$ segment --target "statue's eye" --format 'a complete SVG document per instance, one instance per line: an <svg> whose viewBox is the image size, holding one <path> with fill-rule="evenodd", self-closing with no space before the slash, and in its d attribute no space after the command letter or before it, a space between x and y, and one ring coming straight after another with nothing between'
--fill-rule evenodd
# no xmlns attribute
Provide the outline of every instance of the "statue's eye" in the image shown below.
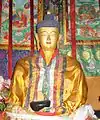
<svg viewBox="0 0 100 120"><path fill-rule="evenodd" d="M39 33L41 34L39 35L43 36L47 36L48 34L48 33L44 31Z"/></svg>
<svg viewBox="0 0 100 120"><path fill-rule="evenodd" d="M47 36L47 34L41 34L41 36Z"/></svg>
<svg viewBox="0 0 100 120"><path fill-rule="evenodd" d="M57 36L59 34L57 32L53 31L50 33L50 36Z"/></svg>
<svg viewBox="0 0 100 120"><path fill-rule="evenodd" d="M50 36L56 36L56 34L55 33L51 33Z"/></svg>

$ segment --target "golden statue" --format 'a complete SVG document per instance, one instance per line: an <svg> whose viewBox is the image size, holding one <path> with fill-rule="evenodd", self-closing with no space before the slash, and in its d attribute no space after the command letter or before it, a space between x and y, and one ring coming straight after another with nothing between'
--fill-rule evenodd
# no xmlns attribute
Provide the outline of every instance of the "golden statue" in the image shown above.
<svg viewBox="0 0 100 120"><path fill-rule="evenodd" d="M67 56L62 56L57 48L57 45L60 39L59 27L59 23L55 20L53 14L49 14L45 16L44 20L37 24L37 33L36 37L37 39L37 43L40 48L38 54L20 59L16 64L13 75L12 80L10 97L9 97L7 110L10 111L14 110L14 108L18 108L15 106L20 106L21 108L25 110L29 113L33 112L32 108L30 107L30 103L33 101L37 101L50 100L50 107L46 107L35 113L47 113L47 114L51 113L55 115L65 115L67 116L72 114L77 109L81 106L85 104L87 97L87 85L86 83L84 74L82 70L81 66L77 60L71 57Z"/></svg>

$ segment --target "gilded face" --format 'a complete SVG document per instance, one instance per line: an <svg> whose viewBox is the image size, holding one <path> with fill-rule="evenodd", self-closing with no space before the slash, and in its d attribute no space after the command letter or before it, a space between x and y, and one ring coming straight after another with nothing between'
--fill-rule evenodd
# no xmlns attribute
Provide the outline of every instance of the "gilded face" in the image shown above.
<svg viewBox="0 0 100 120"><path fill-rule="evenodd" d="M42 28L38 29L38 36L40 45L42 49L47 50L54 50L56 48L58 39L59 39L59 33L58 28L54 27L40 27Z"/></svg>

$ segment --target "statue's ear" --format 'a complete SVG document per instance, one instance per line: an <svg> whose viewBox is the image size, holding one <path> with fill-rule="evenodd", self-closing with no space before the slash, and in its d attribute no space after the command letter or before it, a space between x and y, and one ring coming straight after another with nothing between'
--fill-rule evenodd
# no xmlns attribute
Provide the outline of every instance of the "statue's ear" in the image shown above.
<svg viewBox="0 0 100 120"><path fill-rule="evenodd" d="M39 50L40 49L39 38L37 33L35 33L36 45L37 50Z"/></svg>
<svg viewBox="0 0 100 120"><path fill-rule="evenodd" d="M60 33L59 36L59 42L62 38L62 35Z"/></svg>
<svg viewBox="0 0 100 120"><path fill-rule="evenodd" d="M63 35L59 34L59 38L57 44L57 48L59 48L60 41L62 38L62 36Z"/></svg>

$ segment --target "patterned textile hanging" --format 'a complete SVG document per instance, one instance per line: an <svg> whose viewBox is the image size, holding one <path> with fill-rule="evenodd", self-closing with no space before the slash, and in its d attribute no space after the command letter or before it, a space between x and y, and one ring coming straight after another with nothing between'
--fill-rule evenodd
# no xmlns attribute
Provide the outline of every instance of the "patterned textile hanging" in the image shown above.
<svg viewBox="0 0 100 120"><path fill-rule="evenodd" d="M44 0L44 4L42 5L44 5L43 9L44 7L43 11L43 15L47 14L47 12L49 9L49 0Z"/></svg>

